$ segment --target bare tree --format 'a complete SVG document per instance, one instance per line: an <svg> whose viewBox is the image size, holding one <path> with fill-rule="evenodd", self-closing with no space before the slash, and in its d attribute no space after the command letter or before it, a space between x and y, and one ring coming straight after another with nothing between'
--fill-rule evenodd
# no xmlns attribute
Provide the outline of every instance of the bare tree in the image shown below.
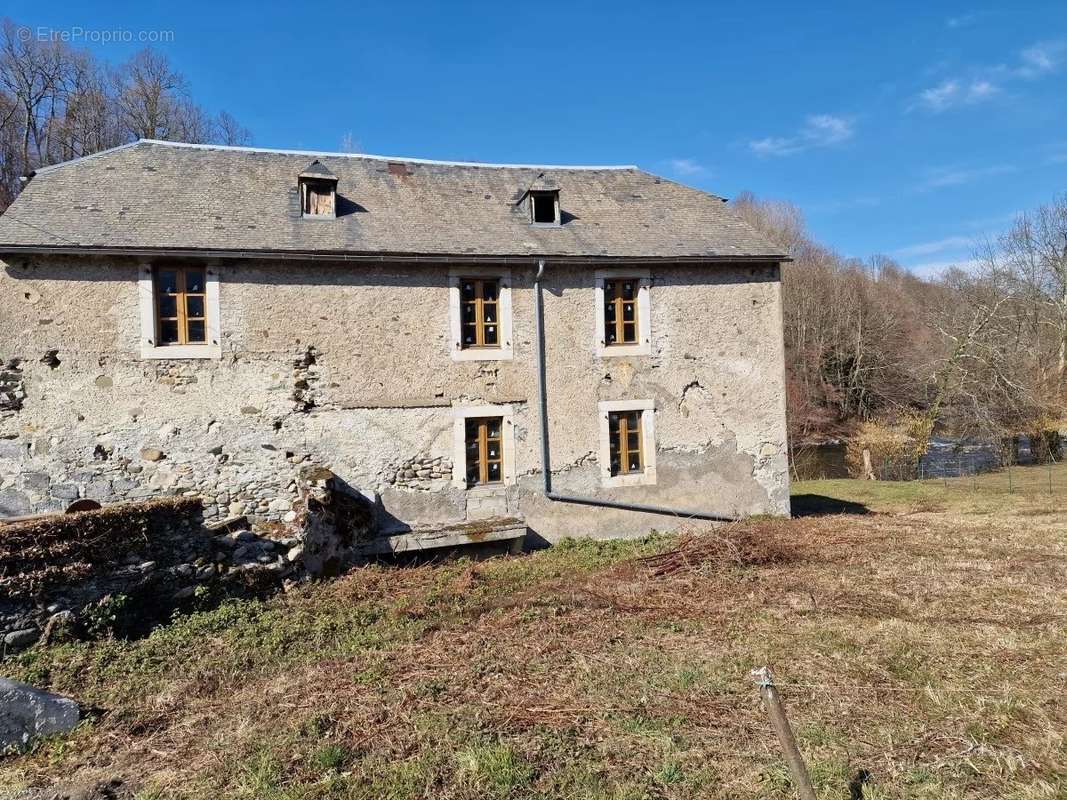
<svg viewBox="0 0 1067 800"><path fill-rule="evenodd" d="M227 111L221 111L217 118L218 142L225 145L244 146L252 144L253 138L250 130L240 124Z"/></svg>
<svg viewBox="0 0 1067 800"><path fill-rule="evenodd" d="M74 49L59 41L43 41L24 35L25 30L7 18L0 23L0 212L7 207L21 189L20 178L38 167L94 153L140 137L200 142L220 141L231 145L251 142L251 133L225 112L214 118L192 100L185 80L161 53L147 49L135 54L127 64L114 69L95 59L88 51Z"/></svg>
<svg viewBox="0 0 1067 800"><path fill-rule="evenodd" d="M1042 352L1050 392L1062 398L1067 389L1067 193L1033 212L1020 215L1007 233L999 239L995 248L987 248L983 261L987 274L1000 275L1018 301L1033 305L1036 342Z"/></svg>

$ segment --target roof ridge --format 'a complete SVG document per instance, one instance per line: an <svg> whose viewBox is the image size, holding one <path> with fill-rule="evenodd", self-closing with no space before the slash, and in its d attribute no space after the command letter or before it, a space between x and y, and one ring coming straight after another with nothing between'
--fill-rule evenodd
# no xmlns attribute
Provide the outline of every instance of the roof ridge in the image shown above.
<svg viewBox="0 0 1067 800"><path fill-rule="evenodd" d="M487 168L585 170L636 170L640 168L635 165L577 165L515 164L428 159L411 157L325 151L286 149L200 143L194 143L149 139L139 139L135 144L148 144L180 148L288 155L297 155L314 157L353 158L432 165L453 166L463 166Z"/></svg>

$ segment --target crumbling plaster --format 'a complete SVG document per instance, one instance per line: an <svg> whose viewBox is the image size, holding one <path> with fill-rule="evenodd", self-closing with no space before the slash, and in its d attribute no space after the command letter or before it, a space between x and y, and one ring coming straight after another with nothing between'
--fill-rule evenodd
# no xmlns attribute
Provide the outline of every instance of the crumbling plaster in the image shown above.
<svg viewBox="0 0 1067 800"><path fill-rule="evenodd" d="M524 514L532 531L550 540L565 535L634 535L677 524L668 518L553 503L541 497L532 279L533 265L512 265L514 358L491 362L451 360L447 266L245 261L219 263L223 357L215 361L146 361L139 358L137 262L125 258L9 257L0 271L0 361L18 359L25 395L20 411L0 411L0 515L59 508L78 495L107 500L173 491L202 494L210 517L246 512L263 519L285 519L295 496L295 472L302 465L319 462L378 502L386 526L453 521L498 511ZM594 269L548 262L545 303L550 435L556 490L726 514L788 513L780 286L776 266L654 266L651 271L652 355L633 357L596 357ZM451 486L452 404L512 404L515 411L515 486L466 492ZM656 402L657 484L605 490L600 487L598 401L654 398ZM158 461L142 457L145 449L161 451Z"/></svg>

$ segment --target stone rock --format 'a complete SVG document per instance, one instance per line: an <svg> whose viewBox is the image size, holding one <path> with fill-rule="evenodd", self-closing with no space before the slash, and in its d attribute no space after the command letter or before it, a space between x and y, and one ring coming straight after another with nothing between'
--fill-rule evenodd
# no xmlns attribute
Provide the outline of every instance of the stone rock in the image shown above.
<svg viewBox="0 0 1067 800"><path fill-rule="evenodd" d="M194 596L195 592L195 587L191 586L187 586L176 591L172 596L174 601L180 601L188 599Z"/></svg>
<svg viewBox="0 0 1067 800"><path fill-rule="evenodd" d="M94 382L97 387L102 388L111 388L113 385L113 381L111 377L105 375L101 375L96 378Z"/></svg>
<svg viewBox="0 0 1067 800"><path fill-rule="evenodd" d="M38 630L34 628L28 628L26 629L13 631L4 635L4 643L7 647L20 649L26 647L36 642L40 635Z"/></svg>
<svg viewBox="0 0 1067 800"><path fill-rule="evenodd" d="M146 561L138 564L138 569L143 573L148 573L154 571L156 567L156 561Z"/></svg>
<svg viewBox="0 0 1067 800"><path fill-rule="evenodd" d="M140 450L140 457L144 460L154 462L161 460L164 456L163 452L160 449L152 447L147 447Z"/></svg>
<svg viewBox="0 0 1067 800"><path fill-rule="evenodd" d="M23 488L32 491L44 491L48 489L51 480L49 474L37 472L26 472L21 475L21 483Z"/></svg>
<svg viewBox="0 0 1067 800"><path fill-rule="evenodd" d="M195 567L192 564L184 563L176 566L174 569L177 574L183 577L192 577L196 571Z"/></svg>
<svg viewBox="0 0 1067 800"><path fill-rule="evenodd" d="M0 750L11 747L24 748L36 737L71 731L80 720L80 709L75 701L11 680L0 678Z"/></svg>
<svg viewBox="0 0 1067 800"><path fill-rule="evenodd" d="M216 445L207 450L208 454L213 455L220 455L223 451L222 445Z"/></svg>
<svg viewBox="0 0 1067 800"><path fill-rule="evenodd" d="M292 547L287 553L286 557L289 562L295 562L301 559L303 555L304 550L303 546L299 546Z"/></svg>
<svg viewBox="0 0 1067 800"><path fill-rule="evenodd" d="M77 499L79 495L79 491L77 486L73 484L61 484L59 485L53 485L49 491L52 496L60 499L69 500Z"/></svg>
<svg viewBox="0 0 1067 800"><path fill-rule="evenodd" d="M237 532L233 535L236 541L243 542L249 542L256 541L258 537L251 530L243 530Z"/></svg>

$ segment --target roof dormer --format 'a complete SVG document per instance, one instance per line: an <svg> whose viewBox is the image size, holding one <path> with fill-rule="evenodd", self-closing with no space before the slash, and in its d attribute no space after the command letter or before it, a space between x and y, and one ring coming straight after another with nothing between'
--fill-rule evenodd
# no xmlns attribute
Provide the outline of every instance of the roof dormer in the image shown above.
<svg viewBox="0 0 1067 800"><path fill-rule="evenodd" d="M525 194L525 198L528 205L531 226L559 226L561 222L560 203L560 189L556 183L541 173L528 188Z"/></svg>
<svg viewBox="0 0 1067 800"><path fill-rule="evenodd" d="M298 177L301 212L302 218L327 219L336 219L336 193L338 178L320 161L316 158Z"/></svg>

